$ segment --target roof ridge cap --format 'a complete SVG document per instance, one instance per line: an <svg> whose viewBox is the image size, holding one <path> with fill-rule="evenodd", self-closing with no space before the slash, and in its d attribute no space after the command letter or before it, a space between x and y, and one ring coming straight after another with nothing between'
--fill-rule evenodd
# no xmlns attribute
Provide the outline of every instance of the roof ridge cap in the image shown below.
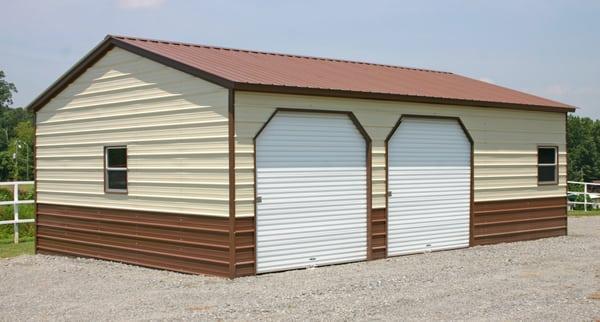
<svg viewBox="0 0 600 322"><path fill-rule="evenodd" d="M336 62L353 64L375 66L408 70L444 74L455 74L451 72L420 68L377 63L332 58L304 55L293 54L243 49L227 47L192 43L176 41L170 41L119 35L107 35L106 38L114 38L124 40L128 40L150 42L174 45L205 48L249 53L278 56L295 58L316 60Z"/></svg>

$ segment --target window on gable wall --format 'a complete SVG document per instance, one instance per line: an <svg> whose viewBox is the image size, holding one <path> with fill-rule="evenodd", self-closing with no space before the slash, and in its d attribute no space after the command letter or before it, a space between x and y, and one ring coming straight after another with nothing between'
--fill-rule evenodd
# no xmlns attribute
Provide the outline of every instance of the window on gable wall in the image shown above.
<svg viewBox="0 0 600 322"><path fill-rule="evenodd" d="M117 147L105 147L105 170L105 192L127 193L127 148L124 146L119 146Z"/></svg>

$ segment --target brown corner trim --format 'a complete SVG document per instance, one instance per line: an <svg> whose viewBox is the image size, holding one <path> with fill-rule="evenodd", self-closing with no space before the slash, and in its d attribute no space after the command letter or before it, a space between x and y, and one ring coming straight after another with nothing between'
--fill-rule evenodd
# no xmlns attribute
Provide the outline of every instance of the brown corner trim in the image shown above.
<svg viewBox="0 0 600 322"><path fill-rule="evenodd" d="M229 273L231 278L234 278L236 274L236 238L235 234L236 222L236 198L235 175L235 91L231 89L228 92L228 152L229 162L228 166L229 186Z"/></svg>
<svg viewBox="0 0 600 322"><path fill-rule="evenodd" d="M469 246L474 246L474 168L474 142L473 138L459 116L451 116L406 114L402 114L388 135L385 140L385 193L387 214L389 214L389 142L401 124L404 117L418 118L439 119L448 119L457 121L470 143L470 212L469 235ZM386 257L388 256L386 251Z"/></svg>
<svg viewBox="0 0 600 322"><path fill-rule="evenodd" d="M37 232L38 228L38 219L37 213L38 205L37 207L38 199L37 191L38 189L37 166L37 123L37 114L33 112L33 125L34 129L33 146L33 175L34 187L33 196L34 202L33 206L35 231ZM34 233L34 253L38 255L38 250L37 233Z"/></svg>
<svg viewBox="0 0 600 322"><path fill-rule="evenodd" d="M568 184L569 178L568 173L569 175L568 161L568 157L569 151L568 146L569 148L568 140L569 142L568 129L568 113L565 113L565 153L566 151L565 160L565 176L566 174L565 195L569 194L568 193ZM567 204L568 207L568 200L564 200ZM557 169L558 167L558 161L557 163ZM558 174L560 174L560 171L558 171ZM560 183L560 177L559 179L558 177L559 181Z"/></svg>
<svg viewBox="0 0 600 322"><path fill-rule="evenodd" d="M310 109L284 108L280 107L275 109L275 111L271 114L267 120L257 132L253 138L254 154L254 190L255 200L254 204L255 216L257 215L256 208L256 198L257 184L256 175L257 171L256 166L256 140L270 122L278 112L290 112L311 113L340 114L347 115L352 121L363 137L366 143L366 165L367 169L366 173L367 177L367 219L367 260L372 260L372 249L371 245L372 241L371 220L372 202L372 140L362 125L356 117L353 112L349 111L330 110L322 109ZM256 219L254 229L256 233Z"/></svg>

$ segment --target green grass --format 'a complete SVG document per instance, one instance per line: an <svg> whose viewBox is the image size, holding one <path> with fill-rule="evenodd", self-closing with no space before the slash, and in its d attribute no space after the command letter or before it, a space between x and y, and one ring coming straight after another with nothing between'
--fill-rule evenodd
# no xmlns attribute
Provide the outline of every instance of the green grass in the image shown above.
<svg viewBox="0 0 600 322"><path fill-rule="evenodd" d="M18 244L12 243L12 240L4 240L0 241L0 258L6 258L13 257L21 255L30 254L34 254L34 241L32 239L28 240L22 241Z"/></svg>
<svg viewBox="0 0 600 322"><path fill-rule="evenodd" d="M580 210L572 210L568 211L568 215L571 216L577 217L590 216L600 216L600 209L595 209L593 210L586 211Z"/></svg>

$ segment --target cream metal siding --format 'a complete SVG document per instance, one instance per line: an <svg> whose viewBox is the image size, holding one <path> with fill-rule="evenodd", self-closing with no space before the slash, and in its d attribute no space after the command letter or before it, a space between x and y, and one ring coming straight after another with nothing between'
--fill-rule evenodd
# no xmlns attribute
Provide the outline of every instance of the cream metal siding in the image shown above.
<svg viewBox="0 0 600 322"><path fill-rule="evenodd" d="M256 256L258 273L362 260L367 257L367 194L366 141L347 114L338 114L293 112L278 112L256 139L257 194L263 200L257 204L256 229Z"/></svg>
<svg viewBox="0 0 600 322"><path fill-rule="evenodd" d="M174 213L221 216L228 216L228 93L226 89L115 47L52 100L37 113L37 158L38 202L45 203L156 211ZM103 189L103 146L128 145L128 195L106 194Z"/></svg>
<svg viewBox="0 0 600 322"><path fill-rule="evenodd" d="M469 241L471 170L471 145L458 122L453 119L419 118L405 117L402 121L388 143L388 177L389 183L388 190L391 194L388 203L388 233L387 254L390 256L429 251L468 247Z"/></svg>
<svg viewBox="0 0 600 322"><path fill-rule="evenodd" d="M456 116L460 118L474 139L474 149L475 201L518 199L564 196L566 186L565 113L560 113L491 108L487 107L471 107L356 99L312 96L246 92L236 91L236 215L241 216L254 216L253 163L253 138L276 108L320 109L340 111L352 111L372 139L373 208L385 208L385 141L401 114ZM537 144L550 144L559 146L559 185L551 186L537 186Z"/></svg>

